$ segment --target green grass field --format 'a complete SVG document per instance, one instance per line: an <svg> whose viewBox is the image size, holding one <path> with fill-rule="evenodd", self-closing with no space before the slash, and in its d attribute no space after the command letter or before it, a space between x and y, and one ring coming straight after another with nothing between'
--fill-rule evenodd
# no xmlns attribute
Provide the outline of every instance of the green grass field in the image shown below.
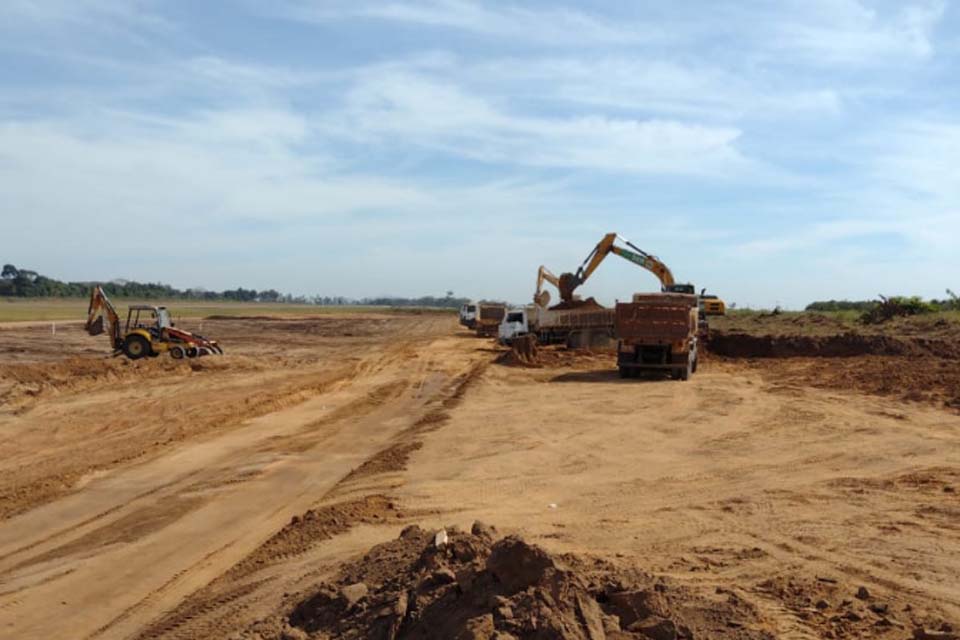
<svg viewBox="0 0 960 640"><path fill-rule="evenodd" d="M453 313L453 309L396 308L368 306L327 306L269 303L211 302L180 300L150 301L146 303L167 307L174 318L189 318L213 316L300 316L341 314L355 312L378 312L421 313L426 312ZM36 298L25 299L5 298L0 300L0 322L49 321L86 320L88 299ZM119 314L124 315L128 304L143 302L134 300L113 300Z"/></svg>

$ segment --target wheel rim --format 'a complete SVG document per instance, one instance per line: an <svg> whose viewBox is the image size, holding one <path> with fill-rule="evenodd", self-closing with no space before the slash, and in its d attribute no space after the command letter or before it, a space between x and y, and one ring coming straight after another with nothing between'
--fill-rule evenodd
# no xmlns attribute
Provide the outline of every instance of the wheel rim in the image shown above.
<svg viewBox="0 0 960 640"><path fill-rule="evenodd" d="M131 355L138 356L143 354L145 350L143 343L139 340L133 340L129 345L128 349Z"/></svg>

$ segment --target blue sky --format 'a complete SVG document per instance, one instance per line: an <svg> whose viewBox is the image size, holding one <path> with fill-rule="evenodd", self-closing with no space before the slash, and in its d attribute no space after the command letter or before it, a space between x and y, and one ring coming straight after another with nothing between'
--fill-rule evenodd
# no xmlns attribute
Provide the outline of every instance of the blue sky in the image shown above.
<svg viewBox="0 0 960 640"><path fill-rule="evenodd" d="M0 11L0 259L64 279L128 278L218 289L239 286L347 296L456 294L527 301L539 266L572 271L606 231L616 231L666 261L677 276L742 305L799 307L811 300L907 293L943 298L945 287L960 287L960 6L941 0L903 1L808 0L659 3L472 2L468 0L215 2L120 0L3 0ZM657 286L652 276L612 256L581 290L606 302Z"/></svg>

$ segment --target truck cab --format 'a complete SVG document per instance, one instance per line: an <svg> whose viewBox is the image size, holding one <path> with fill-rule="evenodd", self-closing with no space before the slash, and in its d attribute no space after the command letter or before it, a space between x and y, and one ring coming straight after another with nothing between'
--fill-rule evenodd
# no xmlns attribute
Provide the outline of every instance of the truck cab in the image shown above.
<svg viewBox="0 0 960 640"><path fill-rule="evenodd" d="M498 341L502 344L509 345L514 338L520 337L530 333L529 316L525 308L520 307L508 310L499 326L498 333Z"/></svg>
<svg viewBox="0 0 960 640"><path fill-rule="evenodd" d="M466 327L471 330L475 328L477 315L477 305L473 302L469 302L461 306L459 314L459 321L461 325Z"/></svg>

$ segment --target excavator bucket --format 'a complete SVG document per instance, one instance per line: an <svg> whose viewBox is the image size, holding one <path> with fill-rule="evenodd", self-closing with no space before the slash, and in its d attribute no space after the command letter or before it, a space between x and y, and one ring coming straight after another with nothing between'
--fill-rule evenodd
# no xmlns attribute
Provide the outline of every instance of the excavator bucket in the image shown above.
<svg viewBox="0 0 960 640"><path fill-rule="evenodd" d="M99 335L104 333L104 320L103 316L98 316L94 322L88 324L86 328L89 335L94 336Z"/></svg>

